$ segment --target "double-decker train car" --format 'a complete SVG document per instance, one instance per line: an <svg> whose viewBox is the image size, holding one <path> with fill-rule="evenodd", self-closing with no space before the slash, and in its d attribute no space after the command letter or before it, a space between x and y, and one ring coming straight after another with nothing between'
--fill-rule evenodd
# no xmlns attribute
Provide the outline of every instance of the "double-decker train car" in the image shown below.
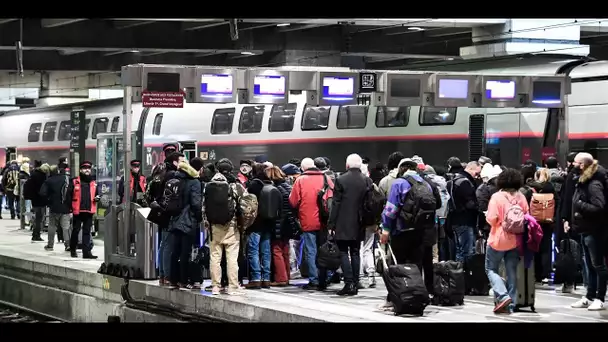
<svg viewBox="0 0 608 342"><path fill-rule="evenodd" d="M141 104L134 104L132 126L144 140L140 155L147 169L164 159L161 150L162 143L174 141L195 141L197 155L212 162L226 157L235 162L263 154L276 164L282 164L293 158L324 156L330 158L335 169L342 170L346 156L352 152L369 157L373 162L385 162L389 154L398 150L407 155L419 154L428 164L443 164L450 156L457 156L464 160L482 153L507 166L515 166L522 163L522 150L530 151L531 158L540 161L542 147L547 144L547 135L557 135L557 126L550 123L553 110L536 108L457 108L350 106L307 106L301 96L292 95L287 105L214 104L185 103L184 108L142 108ZM0 167L12 154L55 164L59 157L68 156L70 135L70 111L76 104L86 110L86 159L94 161L96 157L96 136L101 133L122 131L122 99L108 99L66 105L11 111L0 116L0 153L7 153L4 159L0 157ZM608 143L608 121L604 119L608 102L608 62L564 62L520 69L515 68L504 72L519 75L545 75L568 71L572 81L572 94L568 96L569 112L568 128L571 150L591 149L604 163L608 158L602 147ZM495 69L487 74L497 74Z"/></svg>

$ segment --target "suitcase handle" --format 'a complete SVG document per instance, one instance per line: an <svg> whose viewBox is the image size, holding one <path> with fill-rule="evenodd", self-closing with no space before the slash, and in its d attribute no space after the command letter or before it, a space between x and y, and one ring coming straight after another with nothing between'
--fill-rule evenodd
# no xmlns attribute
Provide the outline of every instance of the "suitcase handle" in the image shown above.
<svg viewBox="0 0 608 342"><path fill-rule="evenodd" d="M380 251L381 257L383 264L384 270L388 270L387 257L385 252L382 247L377 249ZM387 245L393 260L394 265L397 265L397 261L395 256L390 245L390 243L387 244Z"/></svg>

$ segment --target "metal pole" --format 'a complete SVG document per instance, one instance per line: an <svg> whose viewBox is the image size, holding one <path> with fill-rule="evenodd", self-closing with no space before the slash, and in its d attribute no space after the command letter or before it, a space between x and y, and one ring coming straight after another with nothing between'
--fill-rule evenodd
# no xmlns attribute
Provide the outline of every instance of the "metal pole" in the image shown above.
<svg viewBox="0 0 608 342"><path fill-rule="evenodd" d="M129 247L129 234L131 222L131 190L129 184L130 170L129 165L132 153L131 151L132 147L131 135L132 125L132 86L124 86L123 103L123 136L124 158L124 171L123 173L125 186L124 187L124 211L123 220L124 220L122 241L121 245L125 254L128 255Z"/></svg>
<svg viewBox="0 0 608 342"><path fill-rule="evenodd" d="M564 167L566 166L566 158L569 151L569 136L568 138L569 130L569 123L568 125L569 112L568 99L569 95L564 95L563 108L559 109L559 116L558 114L559 122L559 128L558 151L558 160L561 166Z"/></svg>

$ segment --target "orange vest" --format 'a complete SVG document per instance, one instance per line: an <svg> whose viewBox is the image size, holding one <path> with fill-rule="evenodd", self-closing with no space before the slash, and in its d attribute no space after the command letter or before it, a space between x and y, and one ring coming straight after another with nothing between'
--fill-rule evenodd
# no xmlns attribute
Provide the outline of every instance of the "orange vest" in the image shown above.
<svg viewBox="0 0 608 342"><path fill-rule="evenodd" d="M146 178L142 175L140 175L139 178L139 185L143 193L145 193L146 189ZM130 176L130 193L132 197L133 191L133 186L134 178L132 174ZM125 201L125 199L123 195L123 204Z"/></svg>
<svg viewBox="0 0 608 342"><path fill-rule="evenodd" d="M81 183L79 177L73 179L74 190L73 194L72 203L72 210L74 215L80 214L81 210L80 211L81 195ZM96 182L94 181L89 182L90 189L91 205L91 209L83 212L92 213L96 213L96 204L94 200L96 192Z"/></svg>

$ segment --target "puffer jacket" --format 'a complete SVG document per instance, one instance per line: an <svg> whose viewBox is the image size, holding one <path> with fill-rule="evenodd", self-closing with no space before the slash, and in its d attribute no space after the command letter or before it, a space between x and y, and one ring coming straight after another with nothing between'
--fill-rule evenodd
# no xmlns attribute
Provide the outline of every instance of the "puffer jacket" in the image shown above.
<svg viewBox="0 0 608 342"><path fill-rule="evenodd" d="M285 181L281 182L275 182L275 185L281 193L283 199L282 203L281 218L277 220L275 227L274 235L274 239L281 240L287 240L293 237L297 226L295 223L295 219L292 208L289 202L289 197L293 188Z"/></svg>
<svg viewBox="0 0 608 342"><path fill-rule="evenodd" d="M605 185L606 183L606 170L599 166L596 160L594 163L582 172L576 184L576 189L572 201L572 228L578 233L591 234L601 229L605 229L606 209Z"/></svg>
<svg viewBox="0 0 608 342"><path fill-rule="evenodd" d="M333 190L334 184L332 180L316 168L311 168L304 172L301 176L296 179L289 197L289 201L292 207L297 210L301 226L302 232L311 232L321 230L321 224L319 216L319 208L317 202L317 195L324 185L323 176L327 177L328 184L330 188L328 191L330 197L333 196Z"/></svg>
<svg viewBox="0 0 608 342"><path fill-rule="evenodd" d="M398 169L392 169L388 174L388 175L381 179L378 186L380 190L385 196L387 199L389 195L392 185L398 177Z"/></svg>
<svg viewBox="0 0 608 342"><path fill-rule="evenodd" d="M181 162L178 167L178 171L174 176L184 182L182 189L182 203L184 207L179 215L171 217L169 221L169 231L180 231L186 234L194 234L202 221L203 221L202 212L202 189L200 181L198 179L199 173L186 162Z"/></svg>
<svg viewBox="0 0 608 342"><path fill-rule="evenodd" d="M45 199L48 204L51 213L58 214L69 214L72 209L72 204L73 184L67 175L60 173L55 168L55 172L43 183L39 193L41 198Z"/></svg>

